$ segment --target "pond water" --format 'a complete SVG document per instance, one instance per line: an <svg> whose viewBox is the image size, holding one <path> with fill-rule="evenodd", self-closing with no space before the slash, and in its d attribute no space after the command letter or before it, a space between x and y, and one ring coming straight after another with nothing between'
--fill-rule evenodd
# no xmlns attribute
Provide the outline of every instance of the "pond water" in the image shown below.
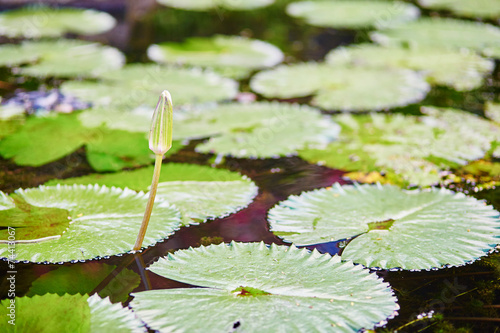
<svg viewBox="0 0 500 333"><path fill-rule="evenodd" d="M268 230L267 211L292 194L299 194L304 191L330 186L335 183L350 184L343 171L309 163L297 157L273 159L238 159L227 157L217 167L239 172L251 178L259 188L259 194L248 207L228 217L181 229L165 241L145 250L140 258L131 254L82 263L50 264L17 264L17 296L23 296L37 278L62 266L77 267L98 274L106 269L105 264L118 266L93 292L103 290L125 267L141 275L141 283L133 291L173 288L186 285L162 277L144 269L161 257L176 250L215 243L235 241L287 244ZM325 29L302 24L285 14L282 5L245 12L231 12L223 9L202 13L167 9L145 1L141 10L127 11L124 2L73 1L75 6L90 7L107 11L119 20L118 26L109 33L85 38L102 42L119 48L125 53L128 62L147 62L146 49L150 44L165 41L181 41L190 36L210 36L216 34L240 35L265 40L279 47L286 55L286 62L321 60L329 50L339 46L368 41L367 31ZM421 332L497 332L500 319L500 255L494 253L469 265L430 271L413 272L380 270L376 273L390 283L396 294L401 308L398 315L377 331L391 331L401 327L400 331ZM86 175L94 172L86 159L85 148L81 149L57 161L38 167L21 167L7 159L0 158L0 190L8 194L19 188L35 187L55 178L66 178ZM433 88L420 104L459 108L482 116L484 101L497 99L500 89L500 72L497 60L495 69L482 87L471 92L459 92L446 88ZM30 78L9 85L10 70L0 69L1 96L9 97L19 90L31 91L41 87L58 87L62 81L58 79L39 80ZM177 153L165 159L163 163L178 162L206 165L214 165L215 155L198 153L193 149L200 141L193 141ZM463 183L453 184L451 189L463 191L500 209L500 189L475 190L475 184ZM414 320L417 315L434 311L434 318L403 327ZM401 113L416 114L419 105L398 108ZM0 297L6 298L7 285L2 275ZM240 91L250 91L248 78L240 82ZM310 97L286 100L292 102L309 103ZM0 268L1 273L8 271L7 262L1 261ZM436 13L423 9L423 16ZM114 282L127 288L127 281ZM332 244L331 247L340 249L341 244ZM0 9L12 8L4 5L0 2ZM438 12L444 16L450 16L450 12Z"/></svg>

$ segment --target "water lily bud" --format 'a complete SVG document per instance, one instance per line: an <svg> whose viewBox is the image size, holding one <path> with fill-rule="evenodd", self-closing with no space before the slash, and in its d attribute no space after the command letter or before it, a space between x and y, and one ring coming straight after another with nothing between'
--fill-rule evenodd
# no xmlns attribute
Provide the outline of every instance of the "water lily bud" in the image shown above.
<svg viewBox="0 0 500 333"><path fill-rule="evenodd" d="M149 147L156 155L163 155L172 147L172 133L173 111L173 106L170 93L165 89L161 94L157 105L153 115L151 128L149 136Z"/></svg>

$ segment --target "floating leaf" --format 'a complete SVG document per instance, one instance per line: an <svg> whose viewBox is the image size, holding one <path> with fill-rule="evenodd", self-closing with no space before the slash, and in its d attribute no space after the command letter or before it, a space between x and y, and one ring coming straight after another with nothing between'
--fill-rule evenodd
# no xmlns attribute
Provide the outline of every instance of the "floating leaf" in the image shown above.
<svg viewBox="0 0 500 333"><path fill-rule="evenodd" d="M264 103L240 104L228 104L219 106L214 109L192 114L179 123L178 135L189 137L196 135L204 134L204 136L218 134L217 136L204 143L197 146L195 151L207 153L212 152L223 155L229 155L237 157L255 157L262 158L283 156L296 154L297 149L312 145L324 145L336 139L339 131L339 126L321 114L315 109L303 106L275 103Z"/></svg>
<svg viewBox="0 0 500 333"><path fill-rule="evenodd" d="M11 303L15 304L14 319L15 325L10 324L7 319L0 322L0 331L5 332L37 332L41 333L62 332L107 332L111 333L126 332L146 332L144 326L134 315L131 310L124 308L119 304L113 304L107 299L102 299L96 295L91 296L85 295L65 295L47 294L42 296L26 297L17 297L13 299L5 299L1 301L3 307L7 308Z"/></svg>
<svg viewBox="0 0 500 333"><path fill-rule="evenodd" d="M416 270L427 269L448 265L459 266L477 259L495 248L500 236L500 221L498 212L477 199L444 189L435 189L406 191L394 186L384 185L339 186L338 184L331 188L305 192L298 196L292 196L269 211L269 218L271 231L288 242L292 242L297 245L310 245L345 239L350 240L342 252L342 260L350 260L368 267L412 269Z"/></svg>
<svg viewBox="0 0 500 333"><path fill-rule="evenodd" d="M418 3L423 7L438 10L448 10L455 14L462 16L476 18L474 17L483 18L487 18L494 19L500 16L500 0L419 0Z"/></svg>
<svg viewBox="0 0 500 333"><path fill-rule="evenodd" d="M163 182L158 185L157 197L165 200L175 205L181 212L184 225L195 224L206 221L208 219L221 218L229 215L246 207L257 194L258 189L252 181L247 179L236 181L187 181Z"/></svg>
<svg viewBox="0 0 500 333"><path fill-rule="evenodd" d="M0 14L0 34L9 37L26 37L30 38L51 37L59 37L66 33L70 33L84 35L92 35L102 33L107 31L114 27L116 22L112 16L104 12L89 9L71 8L53 8L45 6L31 6L13 10L5 11Z"/></svg>
<svg viewBox="0 0 500 333"><path fill-rule="evenodd" d="M157 0L160 4L171 7L187 10L202 11L211 10L219 8L222 8L230 10L250 10L258 8L267 6L273 3L275 0L254 0L250 1L244 0Z"/></svg>
<svg viewBox="0 0 500 333"><path fill-rule="evenodd" d="M150 267L151 271L165 277L206 288L187 288L150 291L135 293L131 306L136 314L153 329L162 331L193 332L224 332L237 328L243 331L327 331L333 328L340 332L355 332L364 327L368 328L394 314L398 306L390 288L373 273L349 262L341 262L340 258L290 247L272 245L268 247L263 243L234 243L223 244L180 251L161 259Z"/></svg>
<svg viewBox="0 0 500 333"><path fill-rule="evenodd" d="M308 24L321 27L354 29L365 28L385 28L392 25L416 19L420 13L417 7L411 4L398 1L385 1L381 0L377 1L361 0L344 0L328 1L324 0L322 1L308 1L294 2L288 5L287 9L287 13L291 16L305 20Z"/></svg>
<svg viewBox="0 0 500 333"><path fill-rule="evenodd" d="M303 63L289 66L280 66L274 69L261 72L254 76L250 83L252 89L265 97L290 98L314 95L312 104L328 110L354 111L371 110L381 110L418 102L424 98L429 90L429 86L420 75L412 71L397 69L361 68L344 68L315 63Z"/></svg>
<svg viewBox="0 0 500 333"><path fill-rule="evenodd" d="M362 172L381 171L387 174L397 184L415 184L425 186L437 183L441 178L440 171L465 164L469 161L481 158L493 149L494 143L500 139L500 127L475 115L454 109L440 109L428 107L422 109L427 115L419 117L414 116L370 114L357 116L347 115L334 116L333 119L343 127L338 141L332 143L325 149L304 149L299 152L299 156L309 161L324 164L330 167Z"/></svg>
<svg viewBox="0 0 500 333"><path fill-rule="evenodd" d="M16 244L16 260L36 262L57 262L83 260L120 254L132 250L147 200L147 194L135 192L131 190L88 185L58 186L53 187L41 186L37 188L16 191L17 195L33 206L64 209L68 211L71 218L71 223L69 227L60 238L47 240L42 242L25 244ZM143 246L150 246L172 234L180 225L179 211L163 202L155 205ZM7 244L0 244L0 256L7 256L8 249Z"/></svg>
<svg viewBox="0 0 500 333"><path fill-rule="evenodd" d="M384 47L370 44L362 44L349 47L335 49L326 56L326 61L332 65L341 66L351 66L387 68L405 68L419 71L423 71L431 83L448 86L460 91L472 90L480 87L483 83L484 76L490 73L494 67L494 62L483 58L475 53L465 50L450 50L424 47L416 48Z"/></svg>
<svg viewBox="0 0 500 333"><path fill-rule="evenodd" d="M118 130L111 130L104 127L97 127L91 130L80 123L76 114L53 114L45 117L31 117L26 120L26 124L19 130L0 141L0 154L5 158L13 158L14 162L19 165L40 166L59 159L73 152L82 146L86 146L88 163L97 171L116 171L126 167L135 167L151 163L154 159L148 145L146 132L134 133ZM175 142L174 146L167 155L174 154L183 147L179 142Z"/></svg>
<svg viewBox="0 0 500 333"><path fill-rule="evenodd" d="M195 37L189 38L184 43L175 43L169 42L151 45L148 49L148 57L157 63L178 64L206 67L211 68L223 75L235 78L243 78L249 75L251 71L266 67L271 67L283 61L284 55L278 48L273 45L263 41L233 36L216 35L208 38Z"/></svg>
<svg viewBox="0 0 500 333"><path fill-rule="evenodd" d="M487 24L477 22L460 20L445 18L423 18L392 29L372 33L371 38L377 42L384 45L406 45L426 47L450 48L457 49L468 48L482 53L488 56L500 57L500 48L498 44L500 37L500 28Z"/></svg>
<svg viewBox="0 0 500 333"><path fill-rule="evenodd" d="M153 108L150 101L156 101L158 97L158 91L169 90L174 99L175 106L181 106L187 104L192 104L212 102L233 98L237 92L237 83L230 79L224 78L213 73L196 69L185 69L170 67L162 67L150 64L134 64L126 66L122 70L110 71L102 74L103 82L77 81L69 81L62 84L61 88L64 93L76 96L82 100L91 102L96 106L115 108L133 109L140 106L147 106Z"/></svg>
<svg viewBox="0 0 500 333"><path fill-rule="evenodd" d="M450 182L463 183L457 186L461 186L464 182L473 186L475 191L494 188L500 185L500 162L493 162L485 160L477 160L463 167L453 171L454 172L447 176L447 181Z"/></svg>
<svg viewBox="0 0 500 333"><path fill-rule="evenodd" d="M21 68L20 73L24 75L41 77L52 76L66 77L83 76L96 76L106 71L119 69L124 65L125 57L121 52L114 48L84 41L60 39L56 41L27 41L17 45L13 45L9 44L0 46L0 66L14 66L24 64L29 65Z"/></svg>
<svg viewBox="0 0 500 333"><path fill-rule="evenodd" d="M181 212L184 225L202 223L208 219L224 217L247 206L257 194L257 188L253 182L238 173L226 170L190 164L166 163L162 167L157 195L158 199L167 201L175 205ZM153 166L140 169L110 174L97 174L61 180L56 179L49 181L46 185L65 184L97 184L109 186L126 187L136 190L147 190L151 183L151 177L153 173Z"/></svg>
<svg viewBox="0 0 500 333"><path fill-rule="evenodd" d="M61 296L65 294L90 294L107 276L113 272L116 266L90 262L83 266L79 265L64 266L44 274L33 282L26 296L43 295L49 293L55 293ZM124 302L129 298L129 293L139 285L141 280L138 274L128 269L122 269L113 279L109 284L99 292L99 296L104 298L109 296L113 303L120 302Z"/></svg>

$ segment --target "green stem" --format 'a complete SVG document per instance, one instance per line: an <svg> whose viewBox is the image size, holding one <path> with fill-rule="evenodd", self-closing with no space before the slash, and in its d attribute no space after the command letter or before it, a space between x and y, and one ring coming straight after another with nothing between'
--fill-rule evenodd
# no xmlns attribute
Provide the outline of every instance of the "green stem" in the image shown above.
<svg viewBox="0 0 500 333"><path fill-rule="evenodd" d="M148 225L153 207L158 185L161 168L163 156L163 154L156 154L155 164L153 177L149 197L139 233L135 244L133 250L137 251L141 249Z"/></svg>

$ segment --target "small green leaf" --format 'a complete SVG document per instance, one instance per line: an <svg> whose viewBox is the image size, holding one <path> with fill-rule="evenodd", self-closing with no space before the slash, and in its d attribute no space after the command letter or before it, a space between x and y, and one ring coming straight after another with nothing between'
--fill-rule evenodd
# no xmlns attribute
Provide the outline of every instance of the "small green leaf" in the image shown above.
<svg viewBox="0 0 500 333"><path fill-rule="evenodd" d="M232 243L178 251L154 263L149 269L155 273L168 278L202 287L146 291L133 294L134 298L130 304L135 313L153 329L163 331L190 332L227 332L233 329L252 332L294 332L325 331L356 332L362 328L371 328L377 323L393 315L398 306L389 286L374 274L349 262L341 262L339 257L334 257L291 247L272 245L268 247L263 243Z"/></svg>
<svg viewBox="0 0 500 333"><path fill-rule="evenodd" d="M311 245L352 238L343 250L342 259L356 262L368 267L412 269L418 270L444 267L448 265L459 266L482 257L495 248L500 236L500 224L499 213L482 202L462 194L443 189L437 189L406 191L394 186L384 185L341 186L337 184L332 188L305 192L298 196L292 196L269 211L270 229L286 241L299 245Z"/></svg>
<svg viewBox="0 0 500 333"><path fill-rule="evenodd" d="M355 29L364 28L385 28L400 23L417 19L420 13L417 7L409 3L397 1L387 1L381 0L377 1L359 0L342 0L330 1L324 0L322 1L307 1L293 2L289 4L286 10L289 15L294 17L303 19L309 24L322 27Z"/></svg>
<svg viewBox="0 0 500 333"><path fill-rule="evenodd" d="M37 243L16 244L16 260L36 262L58 262L84 260L120 254L132 250L147 201L147 194L135 192L127 189L109 188L96 185L92 186L75 185L71 186L59 186L52 187L43 186L36 188L16 191L16 194L32 206L64 209L68 211L72 221L69 227L59 238ZM143 246L150 246L172 234L180 225L180 215L177 209L164 202L155 205ZM7 257L8 253L8 244L0 244L0 256ZM10 224L8 219L5 223Z"/></svg>
<svg viewBox="0 0 500 333"><path fill-rule="evenodd" d="M148 57L157 63L177 64L206 67L211 68L223 75L235 78L243 78L249 75L251 71L266 67L271 67L283 61L284 55L278 48L271 44L262 41L233 36L217 35L209 38L193 37L188 39L182 43L176 43L168 42L160 44L153 44L148 49Z"/></svg>
<svg viewBox="0 0 500 333"><path fill-rule="evenodd" d="M107 31L114 27L116 22L112 16L104 12L89 9L71 8L52 8L47 6L39 5L1 12L0 15L0 34L9 37L25 37L30 38L53 37L59 37L66 33L86 35L92 35L102 33Z"/></svg>

